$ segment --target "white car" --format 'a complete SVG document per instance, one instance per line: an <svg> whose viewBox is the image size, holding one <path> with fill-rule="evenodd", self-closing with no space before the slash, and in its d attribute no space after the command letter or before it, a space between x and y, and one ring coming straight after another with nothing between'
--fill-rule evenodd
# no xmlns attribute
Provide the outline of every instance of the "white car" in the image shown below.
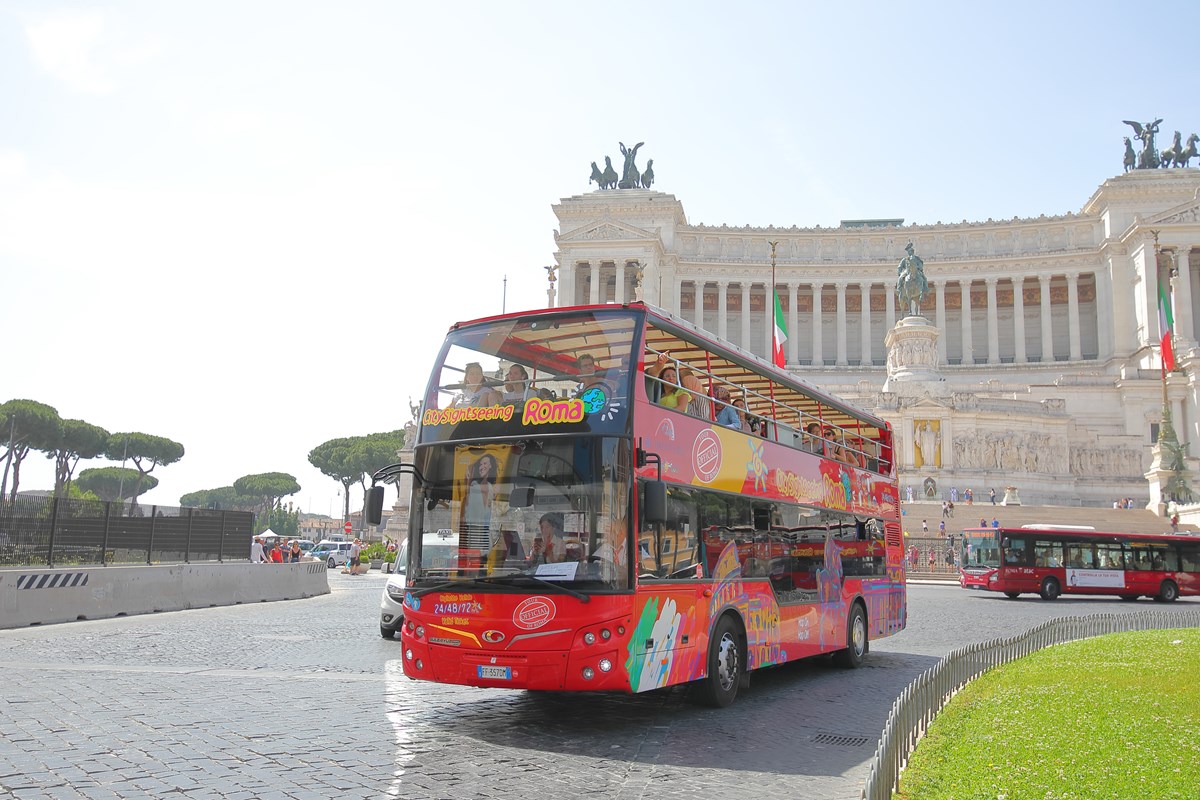
<svg viewBox="0 0 1200 800"><path fill-rule="evenodd" d="M407 565L403 559L407 553L407 547L397 553L398 558L395 567L395 571L388 579L383 590L380 607L380 632L382 637L386 639L393 639L395 634L400 630L404 620L403 603L406 586L406 579L405 575Z"/></svg>
<svg viewBox="0 0 1200 800"><path fill-rule="evenodd" d="M333 568L344 565L348 562L350 550L352 546L352 542L343 542L324 540L311 550L308 555L319 561L325 561L328 567Z"/></svg>
<svg viewBox="0 0 1200 800"><path fill-rule="evenodd" d="M398 549L394 573L389 577L382 594L380 608L380 632L384 639L392 639L404 622L403 605L406 589L406 577L408 562L408 539ZM444 566L456 563L458 554L458 534L425 534L422 539L422 558L427 566L433 565Z"/></svg>

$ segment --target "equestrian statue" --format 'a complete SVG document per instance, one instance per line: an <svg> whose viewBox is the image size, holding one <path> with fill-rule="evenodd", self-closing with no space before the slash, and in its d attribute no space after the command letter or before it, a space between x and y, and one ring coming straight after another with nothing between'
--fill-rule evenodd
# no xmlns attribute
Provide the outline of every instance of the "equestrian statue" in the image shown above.
<svg viewBox="0 0 1200 800"><path fill-rule="evenodd" d="M900 260L897 270L898 274L897 293L902 306L907 308L910 316L920 316L920 305L929 293L928 283L924 271L924 264L922 259L914 253L914 247L911 241L905 245L906 256Z"/></svg>

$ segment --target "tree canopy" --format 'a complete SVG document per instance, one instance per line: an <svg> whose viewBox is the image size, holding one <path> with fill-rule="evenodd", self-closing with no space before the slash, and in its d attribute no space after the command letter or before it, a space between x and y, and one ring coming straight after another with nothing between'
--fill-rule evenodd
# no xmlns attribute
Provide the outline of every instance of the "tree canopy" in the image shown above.
<svg viewBox="0 0 1200 800"><path fill-rule="evenodd" d="M301 488L295 477L286 473L271 472L243 476L234 481L233 488L239 495L257 497L263 517L267 515L280 498L299 492Z"/></svg>
<svg viewBox="0 0 1200 800"><path fill-rule="evenodd" d="M179 500L180 506L187 507L226 510L255 511L261 502L260 497L239 494L233 486L202 490L183 495Z"/></svg>
<svg viewBox="0 0 1200 800"><path fill-rule="evenodd" d="M62 430L62 421L56 409L40 402L24 399L13 399L0 406L0 441L4 450L5 465L0 486L0 497L7 489L10 468L13 480L9 499L14 501L18 491L21 464L31 449L49 452L56 448Z"/></svg>
<svg viewBox="0 0 1200 800"><path fill-rule="evenodd" d="M89 491L106 501L128 500L135 497L135 488L141 478L143 491L150 491L158 485L158 479L152 476L144 475L137 470L119 467L103 467L82 470L76 480L76 484L85 491Z"/></svg>
<svg viewBox="0 0 1200 800"><path fill-rule="evenodd" d="M69 419L63 421L55 448L47 453L47 457L55 460L55 496L67 496L66 488L80 460L96 458L104 453L110 436L109 432L103 428L80 420Z"/></svg>
<svg viewBox="0 0 1200 800"><path fill-rule="evenodd" d="M180 460L184 454L183 445L167 438L138 432L115 433L110 436L105 452L107 458L114 461L132 461L138 474L135 484L136 489L131 498L135 504L140 495L157 485L157 479L150 485L147 479L156 467L170 465Z"/></svg>
<svg viewBox="0 0 1200 800"><path fill-rule="evenodd" d="M395 461L399 450L403 447L405 435L403 429L390 432L332 439L317 446L309 453L308 460L318 470L342 484L344 491L344 519L349 519L349 487L356 482L360 483L366 492L368 478L377 470Z"/></svg>

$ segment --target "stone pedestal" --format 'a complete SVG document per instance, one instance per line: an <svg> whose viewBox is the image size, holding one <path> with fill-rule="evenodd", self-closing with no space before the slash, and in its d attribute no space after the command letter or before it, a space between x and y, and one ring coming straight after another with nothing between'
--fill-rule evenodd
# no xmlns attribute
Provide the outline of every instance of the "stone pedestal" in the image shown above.
<svg viewBox="0 0 1200 800"><path fill-rule="evenodd" d="M1005 489L1005 493L1000 505L1009 506L1021 506L1021 501L1018 492L1018 487L1012 486L1007 486Z"/></svg>
<svg viewBox="0 0 1200 800"><path fill-rule="evenodd" d="M885 335L885 344L887 351L887 378L882 391L896 391L895 384L911 382L934 382L942 380L939 370L939 358L937 348L937 342L940 331L923 316L908 316L898 321L894 328Z"/></svg>
<svg viewBox="0 0 1200 800"><path fill-rule="evenodd" d="M412 475L409 471L401 474L395 485L398 493L397 499L392 508L392 513L383 534L390 540L400 544L406 540L409 532L410 503L412 492ZM403 463L413 463L414 453L406 438L406 446L398 452L398 462Z"/></svg>

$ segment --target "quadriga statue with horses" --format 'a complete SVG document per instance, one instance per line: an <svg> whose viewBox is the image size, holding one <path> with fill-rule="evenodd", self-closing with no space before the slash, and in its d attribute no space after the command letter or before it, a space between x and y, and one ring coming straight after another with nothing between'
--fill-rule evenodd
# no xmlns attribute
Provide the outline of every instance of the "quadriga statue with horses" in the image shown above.
<svg viewBox="0 0 1200 800"><path fill-rule="evenodd" d="M908 316L920 316L920 306L928 294L929 288L924 271L924 264L922 259L914 253L914 244L910 240L905 247L906 256L901 259L898 266L898 275L897 292L902 308L908 309Z"/></svg>
<svg viewBox="0 0 1200 800"><path fill-rule="evenodd" d="M1123 165L1126 172L1135 169L1147 169L1179 167L1189 167L1191 158L1199 156L1197 145L1200 141L1200 136L1194 133L1186 138L1186 145L1180 131L1175 131L1172 144L1160 152L1155 147L1155 137L1162 119L1157 119L1151 122L1141 123L1130 120L1123 121L1133 128L1137 138L1142 142L1141 153L1136 153L1129 137L1124 138L1124 152Z"/></svg>

